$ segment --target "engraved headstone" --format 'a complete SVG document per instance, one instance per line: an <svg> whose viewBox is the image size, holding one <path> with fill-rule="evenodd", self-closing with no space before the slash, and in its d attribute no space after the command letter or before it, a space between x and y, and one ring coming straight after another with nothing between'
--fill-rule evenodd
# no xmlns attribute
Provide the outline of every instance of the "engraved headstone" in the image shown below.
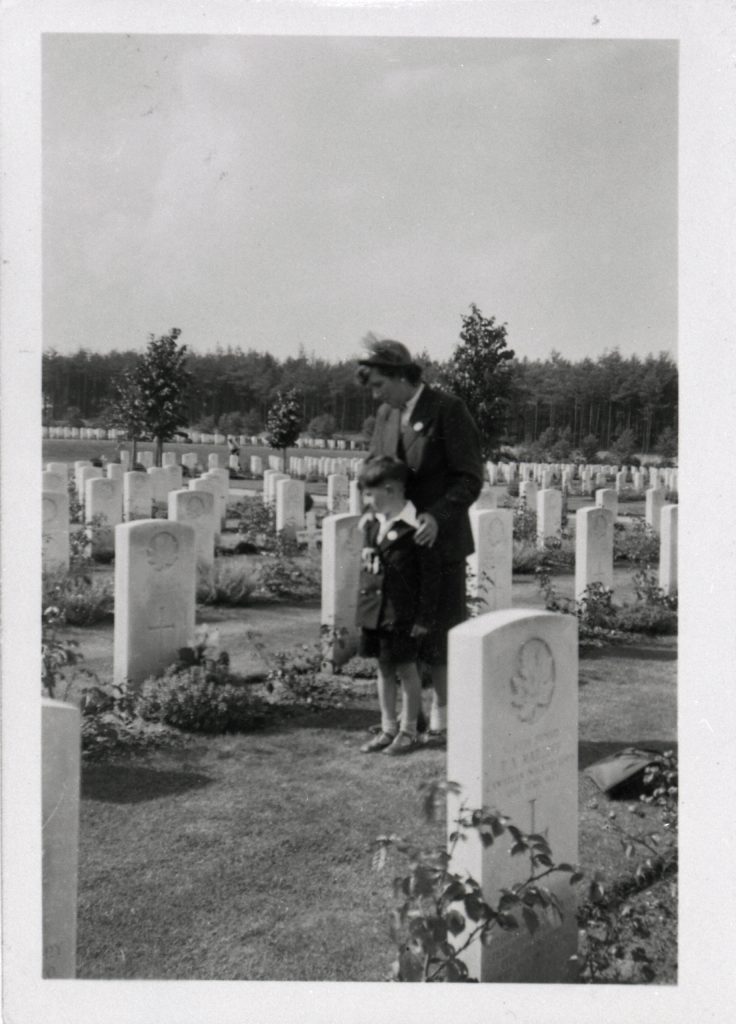
<svg viewBox="0 0 736 1024"><path fill-rule="evenodd" d="M470 509L470 519L476 551L468 557L470 593L478 613L510 608L512 603L513 521L513 512L509 509Z"/></svg>
<svg viewBox="0 0 736 1024"><path fill-rule="evenodd" d="M150 518L152 511L152 492L150 479L147 473L142 471L130 471L123 474L123 519L127 522Z"/></svg>
<svg viewBox="0 0 736 1024"><path fill-rule="evenodd" d="M302 529L305 524L305 484L301 481L285 477L276 482L276 531L296 540L297 531Z"/></svg>
<svg viewBox="0 0 736 1024"><path fill-rule="evenodd" d="M185 523L192 526L195 531L195 542L197 566L202 570L209 571L213 568L215 552L215 540L219 527L215 512L215 496L211 491L190 489L182 489L170 492L168 498L168 517L170 521Z"/></svg>
<svg viewBox="0 0 736 1024"><path fill-rule="evenodd" d="M109 479L121 481L121 489L124 470L123 464L110 462L105 467L106 475Z"/></svg>
<svg viewBox="0 0 736 1024"><path fill-rule="evenodd" d="M613 550L614 522L613 513L608 509L597 506L579 508L576 514L575 533L575 597L577 601L583 597L586 587L593 583L599 583L609 589L613 587Z"/></svg>
<svg viewBox="0 0 736 1024"><path fill-rule="evenodd" d="M51 572L62 569L68 569L70 558L69 525L69 502L68 493L61 491L44 491L42 493L42 560L43 570Z"/></svg>
<svg viewBox="0 0 736 1024"><path fill-rule="evenodd" d="M655 487L646 489L645 496L645 521L656 533L660 533L660 521L661 511L665 501L666 493L663 488Z"/></svg>
<svg viewBox="0 0 736 1024"><path fill-rule="evenodd" d="M168 471L163 467L153 466L148 468L147 472L151 483L152 497L153 501L160 504L166 504L168 501L168 494L170 489Z"/></svg>
<svg viewBox="0 0 736 1024"><path fill-rule="evenodd" d="M222 529L224 529L226 524L227 506L229 490L229 471L223 468L209 469L205 477L216 482L218 489L216 493L218 501L217 512Z"/></svg>
<svg viewBox="0 0 736 1024"><path fill-rule="evenodd" d="M531 480L522 480L519 485L519 498L526 502L527 507L532 511L536 511L536 506L538 490L536 483Z"/></svg>
<svg viewBox="0 0 736 1024"><path fill-rule="evenodd" d="M335 473L330 473L327 478L327 506L329 513L334 514L343 513L348 511L349 499L349 481L346 475Z"/></svg>
<svg viewBox="0 0 736 1024"><path fill-rule="evenodd" d="M544 547L545 541L550 538L559 539L561 534L562 514L562 492L552 487L541 489L537 495L537 543L539 547Z"/></svg>
<svg viewBox="0 0 736 1024"><path fill-rule="evenodd" d="M118 480L103 478L95 478L87 481L85 496L86 519L89 524L87 530L89 552L93 558L114 552L114 528L122 521L122 484Z"/></svg>
<svg viewBox="0 0 736 1024"><path fill-rule="evenodd" d="M196 555L195 531L192 525L164 520L145 520L118 525L115 532L115 581L114 678L117 683L127 679L134 685L143 681L147 676L161 672L176 659L177 650L193 643L195 620Z"/></svg>
<svg viewBox="0 0 736 1024"><path fill-rule="evenodd" d="M678 590L677 570L678 564L677 548L678 544L678 505L663 505L660 515L659 586L667 596L674 596Z"/></svg>
<svg viewBox="0 0 736 1024"><path fill-rule="evenodd" d="M139 451L137 455L137 462L144 466L147 469L153 467L153 452L148 450L143 451Z"/></svg>
<svg viewBox="0 0 736 1024"><path fill-rule="evenodd" d="M452 829L462 800L470 810L485 806L509 817L524 833L544 835L557 861L575 864L578 857L578 712L577 621L571 616L522 609L493 612L458 625L449 633L448 779L460 784L461 793L448 795L448 825ZM471 976L482 982L517 982L536 983L573 981L569 959L577 953L578 934L574 890L567 873L550 874L544 881L561 902L562 918L539 912L537 931L530 932L521 920L517 930L496 930L489 946L474 942L463 956ZM509 888L528 877L528 859L508 856L512 839L507 832L486 848L472 829L466 842L455 845L449 870L471 875L494 901L500 888ZM454 940L461 945L467 933L462 931Z"/></svg>
<svg viewBox="0 0 736 1024"><path fill-rule="evenodd" d="M220 461L221 457L219 453L209 453L208 456L208 469L214 469L222 467Z"/></svg>
<svg viewBox="0 0 736 1024"><path fill-rule="evenodd" d="M173 466L177 465L177 456L175 452L163 452L162 455L162 466L164 467Z"/></svg>
<svg viewBox="0 0 736 1024"><path fill-rule="evenodd" d="M263 476L263 461L261 456L251 455L250 460L250 471L253 476Z"/></svg>
<svg viewBox="0 0 736 1024"><path fill-rule="evenodd" d="M47 470L42 473L42 491L53 491L59 493L67 494L67 479L66 474L62 474L57 472L51 472Z"/></svg>
<svg viewBox="0 0 736 1024"><path fill-rule="evenodd" d="M356 652L358 632L356 625L356 616L362 542L362 535L358 527L360 516L348 513L326 516L322 521L322 592L321 623L328 630L324 646L324 657L327 664L337 667L349 659Z"/></svg>
<svg viewBox="0 0 736 1024"><path fill-rule="evenodd" d="M81 741L80 711L73 705L46 698L42 698L42 916L43 978L74 978L76 973L77 895Z"/></svg>
<svg viewBox="0 0 736 1024"><path fill-rule="evenodd" d="M618 493L615 489L609 488L603 488L596 491L595 496L595 503L597 507L606 508L611 512L615 520L618 514Z"/></svg>

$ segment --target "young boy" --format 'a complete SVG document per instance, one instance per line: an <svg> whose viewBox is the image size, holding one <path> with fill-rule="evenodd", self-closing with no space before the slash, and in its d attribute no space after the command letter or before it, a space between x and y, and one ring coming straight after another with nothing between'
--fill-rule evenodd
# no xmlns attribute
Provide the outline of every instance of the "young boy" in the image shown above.
<svg viewBox="0 0 736 1024"><path fill-rule="evenodd" d="M434 548L417 546L414 540L417 524L415 507L405 497L408 469L404 463L392 456L367 460L359 480L364 502L371 506L360 522L363 540L357 614L357 623L362 629L360 654L378 659L378 696L381 713L381 732L360 748L365 753L382 752L392 756L409 752L417 746L417 723L421 702L421 681L417 666L417 658L421 639L431 631L438 603L441 558ZM402 686L403 704L400 728L396 717L397 678Z"/></svg>

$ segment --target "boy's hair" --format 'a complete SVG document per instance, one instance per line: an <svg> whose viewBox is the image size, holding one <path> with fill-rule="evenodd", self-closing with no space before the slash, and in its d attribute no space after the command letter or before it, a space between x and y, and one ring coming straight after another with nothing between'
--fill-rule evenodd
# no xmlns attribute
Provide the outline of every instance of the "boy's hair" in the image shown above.
<svg viewBox="0 0 736 1024"><path fill-rule="evenodd" d="M367 487L379 486L389 482L395 482L400 484L402 491L405 490L408 477L408 468L401 460L388 456L370 458L365 462L358 480L358 486L361 491Z"/></svg>

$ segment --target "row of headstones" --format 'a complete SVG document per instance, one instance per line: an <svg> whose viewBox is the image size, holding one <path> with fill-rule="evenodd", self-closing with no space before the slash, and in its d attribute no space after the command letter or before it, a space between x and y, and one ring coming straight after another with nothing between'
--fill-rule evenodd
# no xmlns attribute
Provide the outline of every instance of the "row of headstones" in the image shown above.
<svg viewBox="0 0 736 1024"><path fill-rule="evenodd" d="M117 429L58 426L42 426L42 438L47 439L119 440L125 437L125 432ZM331 439L304 437L297 440L296 447L326 448L332 450L359 450L362 446L361 442L342 439ZM225 445L228 440L227 436L220 433L211 433L189 430L187 434L191 443ZM235 439L240 446L261 446L269 443L265 436L254 436L238 435Z"/></svg>
<svg viewBox="0 0 736 1024"><path fill-rule="evenodd" d="M90 428L82 427L80 428L70 427L43 426L42 431L42 437L49 439L72 439L95 440L117 440L124 436L124 432L115 429L95 428Z"/></svg>
<svg viewBox="0 0 736 1024"><path fill-rule="evenodd" d="M605 465L576 465L568 463L549 464L537 463L495 463L488 461L485 466L490 484L507 483L533 481L545 489L556 483L564 489L570 490L575 479L579 480L583 494L591 494L596 489L603 488L612 478L617 493L629 488L640 492L650 487L663 487L669 491L677 491L677 468L652 466L642 468L624 467L619 470L617 466Z"/></svg>

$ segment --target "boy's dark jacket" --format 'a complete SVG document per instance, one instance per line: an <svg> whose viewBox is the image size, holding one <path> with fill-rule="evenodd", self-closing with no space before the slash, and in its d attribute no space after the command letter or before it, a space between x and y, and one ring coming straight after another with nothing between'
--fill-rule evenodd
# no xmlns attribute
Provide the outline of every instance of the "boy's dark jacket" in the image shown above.
<svg viewBox="0 0 736 1024"><path fill-rule="evenodd" d="M363 521L363 550L356 618L357 625L367 629L388 628L408 628L415 624L432 629L438 604L442 560L438 549L418 546L414 541L415 528L400 520L393 524L385 537L377 544L379 521L368 514ZM371 563L378 571L371 571Z"/></svg>
<svg viewBox="0 0 736 1024"><path fill-rule="evenodd" d="M370 456L399 456L410 469L406 495L419 513L430 512L438 523L439 533L435 546L439 549L445 562L463 561L474 549L468 509L479 496L483 481L483 464L478 431L464 403L457 396L437 391L426 384L412 412L409 425L402 429L400 410L384 404L379 407L370 447Z"/></svg>

